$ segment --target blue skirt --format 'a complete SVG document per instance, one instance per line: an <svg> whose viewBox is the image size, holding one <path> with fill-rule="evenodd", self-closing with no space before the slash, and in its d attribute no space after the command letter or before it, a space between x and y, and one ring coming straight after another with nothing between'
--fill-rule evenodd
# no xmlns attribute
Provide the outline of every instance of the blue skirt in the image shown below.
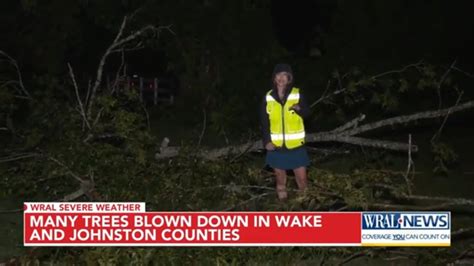
<svg viewBox="0 0 474 266"><path fill-rule="evenodd" d="M271 151L267 151L266 156L266 164L273 168L288 170L293 169L304 166L306 167L310 164L310 160L305 146L287 150L279 149Z"/></svg>

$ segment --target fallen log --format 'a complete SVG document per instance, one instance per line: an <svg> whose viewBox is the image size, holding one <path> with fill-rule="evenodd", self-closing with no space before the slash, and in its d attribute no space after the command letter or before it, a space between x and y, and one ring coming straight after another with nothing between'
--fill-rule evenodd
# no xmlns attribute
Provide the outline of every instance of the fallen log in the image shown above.
<svg viewBox="0 0 474 266"><path fill-rule="evenodd" d="M366 116L362 115L333 130L316 133L306 134L306 143L327 142L337 142L369 147L378 148L396 151L407 151L411 148L411 152L415 152L419 149L416 145L405 143L386 140L379 140L360 137L356 136L357 135L388 126L403 125L415 121L437 118L474 107L474 101L469 101L462 104L458 104L444 109L435 110L420 112L414 114L398 116L360 125L359 124ZM239 154L247 152L255 152L263 149L262 141L254 141L243 144L229 146L217 149L207 150L201 149L196 152L197 156L210 160L214 160L232 154ZM159 152L155 154L155 159L164 159L174 157L179 155L179 147L175 147L166 145L162 145Z"/></svg>

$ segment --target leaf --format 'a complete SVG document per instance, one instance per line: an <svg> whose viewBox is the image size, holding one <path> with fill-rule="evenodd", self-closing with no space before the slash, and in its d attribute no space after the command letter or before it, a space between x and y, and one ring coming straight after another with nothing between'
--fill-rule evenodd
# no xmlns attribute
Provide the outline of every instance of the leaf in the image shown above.
<svg viewBox="0 0 474 266"><path fill-rule="evenodd" d="M357 91L356 82L352 80L348 83L347 87L348 91L353 93Z"/></svg>
<svg viewBox="0 0 474 266"><path fill-rule="evenodd" d="M406 92L408 89L408 83L406 79L400 79L399 81L400 83L399 92Z"/></svg>

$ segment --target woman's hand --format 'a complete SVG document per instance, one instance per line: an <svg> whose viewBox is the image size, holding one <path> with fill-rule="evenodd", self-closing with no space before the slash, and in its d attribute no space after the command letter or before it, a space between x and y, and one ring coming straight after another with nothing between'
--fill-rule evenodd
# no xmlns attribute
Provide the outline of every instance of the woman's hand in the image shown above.
<svg viewBox="0 0 474 266"><path fill-rule="evenodd" d="M266 150L271 151L275 150L276 148L276 147L272 142L268 142L265 146Z"/></svg>
<svg viewBox="0 0 474 266"><path fill-rule="evenodd" d="M289 109L290 110L298 111L298 113L301 109L301 107L297 104L292 105Z"/></svg>

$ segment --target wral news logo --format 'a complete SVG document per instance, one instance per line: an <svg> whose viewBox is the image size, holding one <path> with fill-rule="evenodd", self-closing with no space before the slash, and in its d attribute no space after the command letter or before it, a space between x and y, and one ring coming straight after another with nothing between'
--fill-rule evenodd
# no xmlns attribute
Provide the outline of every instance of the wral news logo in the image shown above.
<svg viewBox="0 0 474 266"><path fill-rule="evenodd" d="M362 215L362 230L389 230L406 229L404 230L422 229L437 230L435 229L445 230L449 230L451 221L450 216L450 212L364 212Z"/></svg>
<svg viewBox="0 0 474 266"><path fill-rule="evenodd" d="M361 216L361 222L362 228L361 237L363 246L450 246L451 242L451 219L450 212L363 212Z"/></svg>

